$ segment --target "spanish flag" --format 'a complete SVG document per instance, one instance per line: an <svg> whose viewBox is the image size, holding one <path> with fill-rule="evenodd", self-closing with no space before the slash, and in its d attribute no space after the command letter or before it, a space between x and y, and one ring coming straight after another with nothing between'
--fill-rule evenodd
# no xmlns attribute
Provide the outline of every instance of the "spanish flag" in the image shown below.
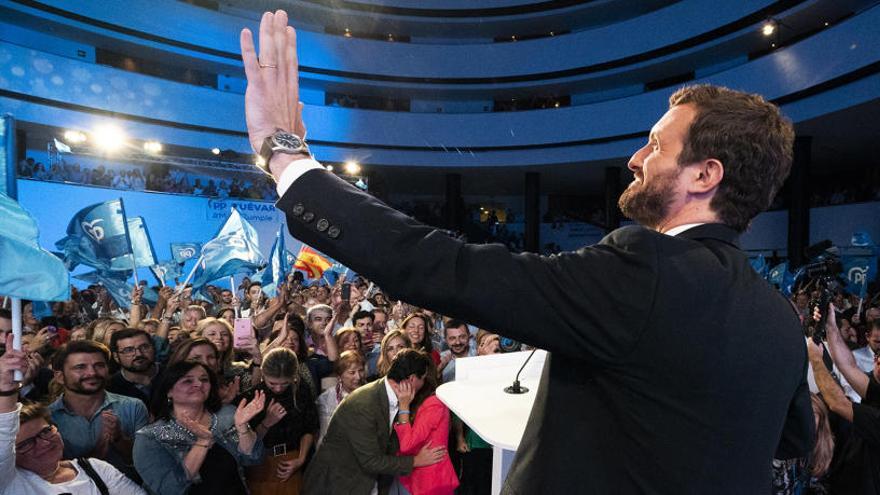
<svg viewBox="0 0 880 495"><path fill-rule="evenodd" d="M324 271L333 265L329 260L307 245L303 245L298 253L294 268L306 272L309 279L320 279L323 275Z"/></svg>

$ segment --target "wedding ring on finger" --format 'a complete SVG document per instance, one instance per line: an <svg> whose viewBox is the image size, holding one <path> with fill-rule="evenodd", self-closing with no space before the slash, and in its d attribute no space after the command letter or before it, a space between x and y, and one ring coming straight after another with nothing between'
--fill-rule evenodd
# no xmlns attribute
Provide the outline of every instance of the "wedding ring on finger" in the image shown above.
<svg viewBox="0 0 880 495"><path fill-rule="evenodd" d="M271 64L267 64L259 63L259 67L261 68L265 68L276 69L277 67L277 65Z"/></svg>

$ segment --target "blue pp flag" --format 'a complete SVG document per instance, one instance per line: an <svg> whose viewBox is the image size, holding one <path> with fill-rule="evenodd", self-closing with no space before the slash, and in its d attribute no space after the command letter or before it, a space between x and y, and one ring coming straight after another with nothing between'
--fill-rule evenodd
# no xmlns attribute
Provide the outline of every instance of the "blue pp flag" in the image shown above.
<svg viewBox="0 0 880 495"><path fill-rule="evenodd" d="M196 258L199 254L201 249L201 244L194 242L182 242L178 243L171 243L170 246L173 260L181 264L186 262L187 260Z"/></svg>
<svg viewBox="0 0 880 495"><path fill-rule="evenodd" d="M193 292L203 287L212 281L244 271L253 271L260 268L265 264L265 260L259 250L256 230L233 208L232 212L227 220L216 236L201 247L201 261L197 267L193 283Z"/></svg>
<svg viewBox="0 0 880 495"><path fill-rule="evenodd" d="M762 254L750 258L750 263L752 267L761 277L767 279L769 272L769 266L765 258Z"/></svg>
<svg viewBox="0 0 880 495"><path fill-rule="evenodd" d="M56 247L65 252L65 262L70 270L79 264L90 266L102 271L128 270L132 268L131 248L122 198L89 206L76 213L68 225L66 237L56 243Z"/></svg>
<svg viewBox="0 0 880 495"><path fill-rule="evenodd" d="M155 265L157 261L150 237L145 223L142 217L135 217L127 219L128 228L131 245L131 250L133 254L136 267L149 267Z"/></svg>
<svg viewBox="0 0 880 495"><path fill-rule="evenodd" d="M284 251L286 261L288 266L293 267L296 262L297 258L295 254L288 250Z"/></svg>
<svg viewBox="0 0 880 495"><path fill-rule="evenodd" d="M31 310L32 314L37 320L41 320L44 318L50 317L54 314L51 306L48 302L42 301L33 301L31 306Z"/></svg>
<svg viewBox="0 0 880 495"><path fill-rule="evenodd" d="M856 231L852 233L851 244L852 246L863 247L873 247L874 243L869 233L865 231Z"/></svg>
<svg viewBox="0 0 880 495"><path fill-rule="evenodd" d="M151 271L160 283L171 284L176 284L175 279L183 277L182 269L180 264L173 260L171 260L156 264L150 267Z"/></svg>
<svg viewBox="0 0 880 495"><path fill-rule="evenodd" d="M875 281L877 274L877 256L866 255L868 256L846 256L842 257L843 275L847 283L847 291L853 294L861 293L865 290L867 283Z"/></svg>
<svg viewBox="0 0 880 495"><path fill-rule="evenodd" d="M105 272L97 270L87 273L74 275L74 278L95 284L99 284L106 288L109 294L120 308L129 308L131 304L131 295L134 288L133 284L128 283L128 279L132 276L132 271L115 271ZM154 288L145 288L142 300L147 303L155 303L158 299L158 294Z"/></svg>
<svg viewBox="0 0 880 495"><path fill-rule="evenodd" d="M768 273L768 281L772 284L778 287L782 287L784 280L785 275L788 271L788 261L779 264L770 269Z"/></svg>
<svg viewBox="0 0 880 495"><path fill-rule="evenodd" d="M275 297L278 287L284 280L292 265L289 264L286 254L283 224L278 232L270 254L269 262L267 266L255 274L253 278L261 282L263 292L269 297Z"/></svg>
<svg viewBox="0 0 880 495"><path fill-rule="evenodd" d="M25 299L44 301L62 301L70 298L69 274L63 263L55 255L39 247L39 232L36 222L18 203L0 192L0 258L3 267L0 271L0 294Z"/></svg>

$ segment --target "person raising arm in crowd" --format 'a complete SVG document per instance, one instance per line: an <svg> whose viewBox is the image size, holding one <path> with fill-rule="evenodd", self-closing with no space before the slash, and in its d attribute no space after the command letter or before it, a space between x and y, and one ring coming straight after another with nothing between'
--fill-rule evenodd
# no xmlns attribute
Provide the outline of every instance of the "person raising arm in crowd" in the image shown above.
<svg viewBox="0 0 880 495"><path fill-rule="evenodd" d="M0 358L0 494L5 495L73 493L82 494L146 495L144 490L111 465L99 459L81 457L75 460L63 460L64 442L56 426L52 424L49 412L42 404L31 404L24 406L18 403L19 384L14 379L14 371L24 371L27 366L27 359L24 352L12 350L12 337L11 333L3 339L7 350Z"/></svg>

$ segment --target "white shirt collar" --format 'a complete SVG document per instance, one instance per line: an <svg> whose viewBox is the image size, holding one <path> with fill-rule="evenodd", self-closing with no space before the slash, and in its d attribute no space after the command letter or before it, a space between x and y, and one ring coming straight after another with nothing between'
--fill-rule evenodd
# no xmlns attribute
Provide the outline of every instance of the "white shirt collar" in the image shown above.
<svg viewBox="0 0 880 495"><path fill-rule="evenodd" d="M389 411L396 414L398 407L398 399L396 395L387 378L384 381L385 389L388 396L389 404ZM392 422L394 418L394 414L391 414Z"/></svg>
<svg viewBox="0 0 880 495"><path fill-rule="evenodd" d="M699 223L694 223L679 225L663 233L670 236L676 236L681 233L694 227L705 224L705 222L701 222Z"/></svg>

